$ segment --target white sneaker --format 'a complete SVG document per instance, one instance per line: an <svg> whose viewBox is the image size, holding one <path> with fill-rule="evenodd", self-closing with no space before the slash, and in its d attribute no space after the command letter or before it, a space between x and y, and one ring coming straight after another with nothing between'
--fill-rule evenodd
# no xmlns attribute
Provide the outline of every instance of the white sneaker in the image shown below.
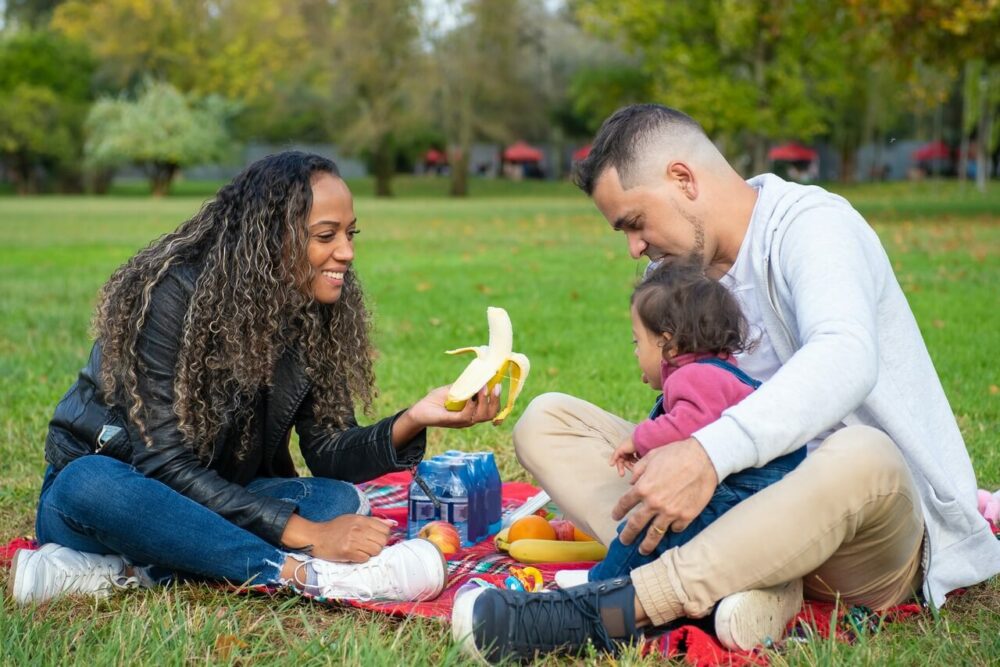
<svg viewBox="0 0 1000 667"><path fill-rule="evenodd" d="M49 542L37 550L18 550L13 557L7 589L10 597L18 604L41 602L66 594L88 594L100 597L105 597L118 589L139 587L138 578L124 575L127 565L123 557L99 555L81 552Z"/></svg>
<svg viewBox="0 0 1000 667"><path fill-rule="evenodd" d="M783 638L788 623L801 608L803 601L803 590L801 578L790 582L769 588L739 592L723 598L717 605L715 615L715 629L720 642L729 649L750 650L759 645L768 645Z"/></svg>
<svg viewBox="0 0 1000 667"><path fill-rule="evenodd" d="M319 597L326 599L342 599L400 601L413 601L430 599L439 595L444 588L447 577L447 564L442 553L433 543L423 539L413 539L390 546L364 563L344 563L313 559L305 562L316 574Z"/></svg>
<svg viewBox="0 0 1000 667"><path fill-rule="evenodd" d="M574 569L576 570L561 570L557 571L554 577L554 581L560 589L566 589L585 584L589 582L589 570Z"/></svg>

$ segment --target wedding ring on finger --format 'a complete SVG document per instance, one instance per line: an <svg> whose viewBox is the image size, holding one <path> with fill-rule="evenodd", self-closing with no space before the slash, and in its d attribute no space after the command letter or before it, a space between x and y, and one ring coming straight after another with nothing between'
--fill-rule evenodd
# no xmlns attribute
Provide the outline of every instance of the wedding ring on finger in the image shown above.
<svg viewBox="0 0 1000 667"><path fill-rule="evenodd" d="M655 534L661 536L665 534L666 530L654 525L651 525L650 530Z"/></svg>

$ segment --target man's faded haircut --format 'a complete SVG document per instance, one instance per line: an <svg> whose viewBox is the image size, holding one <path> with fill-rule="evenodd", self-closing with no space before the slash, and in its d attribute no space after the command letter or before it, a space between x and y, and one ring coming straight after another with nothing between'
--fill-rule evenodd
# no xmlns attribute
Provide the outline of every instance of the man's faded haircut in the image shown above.
<svg viewBox="0 0 1000 667"><path fill-rule="evenodd" d="M649 149L670 146L682 154L692 149L696 144L711 143L700 124L692 118L680 111L657 104L637 104L621 108L604 121L594 140L588 157L579 163L574 171L573 179L577 186L591 196L596 182L606 169L612 167L616 169L623 189L628 189L640 183Z"/></svg>

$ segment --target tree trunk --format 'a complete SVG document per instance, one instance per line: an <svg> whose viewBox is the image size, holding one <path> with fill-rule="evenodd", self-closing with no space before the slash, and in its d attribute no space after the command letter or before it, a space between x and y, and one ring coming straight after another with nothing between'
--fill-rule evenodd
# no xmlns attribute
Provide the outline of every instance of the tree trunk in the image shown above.
<svg viewBox="0 0 1000 667"><path fill-rule="evenodd" d="M375 197L392 197L392 192L391 182L394 170L394 152L392 148L391 142L388 138L384 137L377 142L373 156L375 177Z"/></svg>
<svg viewBox="0 0 1000 667"><path fill-rule="evenodd" d="M12 172L14 179L16 191L18 195L36 194L37 190L37 182L35 176L35 167L34 163L26 153L20 153L15 156Z"/></svg>
<svg viewBox="0 0 1000 667"><path fill-rule="evenodd" d="M849 145L843 145L840 150L841 166L839 178L841 183L853 183L855 180L857 151L856 147Z"/></svg>
<svg viewBox="0 0 1000 667"><path fill-rule="evenodd" d="M989 136L992 125L992 115L989 100L989 79L985 70L980 79L980 90L981 110L977 135L977 156L976 183L979 191L985 194L988 175L988 159Z"/></svg>
<svg viewBox="0 0 1000 667"><path fill-rule="evenodd" d="M450 180L449 195L455 197L464 197L468 195L468 175L469 153L469 148L461 145L449 150L449 164L451 169Z"/></svg>
<svg viewBox="0 0 1000 667"><path fill-rule="evenodd" d="M936 144L942 140L943 128L942 129L943 119L943 103L938 102L935 108L933 119L932 135L932 143ZM940 176L942 160L940 159L931 160L932 175L936 177Z"/></svg>
<svg viewBox="0 0 1000 667"><path fill-rule="evenodd" d="M965 61L962 81L962 89L961 112L959 118L959 125L961 140L960 146L958 176L959 181L963 183L967 180L967 175L969 163L970 133L966 121L970 119L972 112L971 107L975 104L975 100L969 80L973 74L973 61Z"/></svg>
<svg viewBox="0 0 1000 667"><path fill-rule="evenodd" d="M758 134L752 134L751 139L752 173L756 175L766 172L768 168L767 151L767 138Z"/></svg>
<svg viewBox="0 0 1000 667"><path fill-rule="evenodd" d="M93 194L100 195L108 195L115 173L115 169L110 167L103 168L97 168L93 169L90 175L89 182L90 189Z"/></svg>
<svg viewBox="0 0 1000 667"><path fill-rule="evenodd" d="M153 164L150 180L151 192L154 197L161 197L167 195L174 177L179 167L179 164L158 162Z"/></svg>
<svg viewBox="0 0 1000 667"><path fill-rule="evenodd" d="M451 167L449 195L453 197L464 197L468 195L468 169L470 157L472 140L472 105L471 92L468 86L462 87L458 118L457 139L457 146L449 146L449 163Z"/></svg>
<svg viewBox="0 0 1000 667"><path fill-rule="evenodd" d="M764 26L759 25L761 21L760 6L756 9L758 13L757 20L758 24L757 39L754 49L754 79L758 97L757 108L763 112L767 107L768 92L766 86L766 74L768 62L767 53L767 47ZM753 132L751 142L752 172L755 175L763 173L768 170L767 149L768 138L762 135Z"/></svg>

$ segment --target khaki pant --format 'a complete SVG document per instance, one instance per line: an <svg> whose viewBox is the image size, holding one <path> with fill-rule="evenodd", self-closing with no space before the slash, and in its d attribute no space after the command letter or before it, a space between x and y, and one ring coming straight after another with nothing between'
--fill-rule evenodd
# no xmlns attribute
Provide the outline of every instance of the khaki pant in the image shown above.
<svg viewBox="0 0 1000 667"><path fill-rule="evenodd" d="M882 432L869 427L854 426L838 430L789 475L735 507L685 545L666 551L659 559L630 573L640 602L655 626L683 616L698 617L708 614L719 599L739 591L771 586L802 577L807 598L832 601L839 595L845 602L883 609L911 598L922 582L921 562L924 525L913 479L897 446ZM616 536L618 523L611 518L611 510L630 485L607 462L613 448L633 431L634 425L587 402L567 395L553 393L539 396L528 407L513 431L517 458L575 524L607 544Z"/></svg>

